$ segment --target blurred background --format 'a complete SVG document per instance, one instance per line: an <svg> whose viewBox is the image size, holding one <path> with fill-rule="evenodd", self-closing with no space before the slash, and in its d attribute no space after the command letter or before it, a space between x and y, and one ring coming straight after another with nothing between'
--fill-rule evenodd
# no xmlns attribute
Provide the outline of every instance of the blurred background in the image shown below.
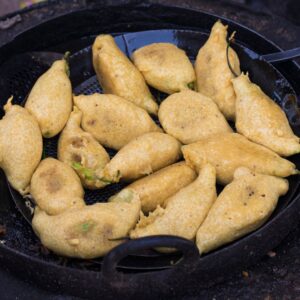
<svg viewBox="0 0 300 300"><path fill-rule="evenodd" d="M175 5L194 6L201 9L205 9L209 8L214 5L218 4L228 6L233 6L242 8L257 14L257 15L264 14L272 14L277 15L283 17L296 24L300 24L299 11L300 13L300 0L232 0L167 0L163 0L157 1L162 3L167 2L172 3ZM33 4L41 2L47 0L0 0L0 17L7 14L17 10L23 8L27 7ZM97 0L100 2L103 0Z"/></svg>
<svg viewBox="0 0 300 300"><path fill-rule="evenodd" d="M0 15L4 15L8 13L12 12L21 8L24 8L38 2L45 1L43 0L0 0Z"/></svg>

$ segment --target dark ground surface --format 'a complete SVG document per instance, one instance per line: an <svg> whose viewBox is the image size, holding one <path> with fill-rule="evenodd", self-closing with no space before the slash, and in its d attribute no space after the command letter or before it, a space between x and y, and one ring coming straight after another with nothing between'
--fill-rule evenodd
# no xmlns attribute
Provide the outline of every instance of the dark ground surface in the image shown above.
<svg viewBox="0 0 300 300"><path fill-rule="evenodd" d="M270 253L255 265L242 272L233 272L229 274L227 281L207 290L201 290L194 287L185 287L193 290L194 297L189 297L185 299L264 299L268 300L275 299L300 299L300 226L297 226L274 252ZM177 0L165 0L161 1L150 1L155 2L205 10L212 13L232 19L259 32L275 42L284 49L300 46L300 28L296 17L292 15L300 9L292 9L289 19L285 18L289 1L275 0L271 1L257 1L260 3L250 8L239 8L235 5L229 4L229 1ZM55 295L42 290L30 283L26 283L19 280L12 275L3 271L0 266L0 285L1 299L76 299L61 295ZM7 30L0 30L0 45L25 28L29 24L39 23L44 18L58 14L64 9L64 5L60 5L59 8L42 8L36 13L30 12L21 16L23 21ZM67 8L71 9L84 5L86 1L69 1Z"/></svg>

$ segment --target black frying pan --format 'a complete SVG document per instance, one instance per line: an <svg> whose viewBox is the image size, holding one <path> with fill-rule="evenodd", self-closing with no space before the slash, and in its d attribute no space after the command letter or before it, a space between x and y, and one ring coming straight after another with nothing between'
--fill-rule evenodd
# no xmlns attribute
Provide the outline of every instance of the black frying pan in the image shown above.
<svg viewBox="0 0 300 300"><path fill-rule="evenodd" d="M114 249L106 258L101 273L95 271L101 267L101 260L92 261L83 271L79 271L82 262L75 260L68 261L66 266L60 266L57 256L51 254L45 257L36 252L21 247L22 255L16 250L11 251L14 247L10 240L6 247L1 245L2 252L7 256L7 261L14 261L15 265L25 261L30 262L27 270L40 269L47 270L47 277L52 279L56 277L60 284L73 293L83 294L78 283L100 295L110 290L112 285L117 293L130 293L129 288L141 292L140 286L147 285L150 289L156 287L162 293L168 293L171 289L176 290L176 283L188 279L183 274L193 273L195 277L201 278L200 286L207 286L211 280L227 269L252 262L271 248L278 244L295 222L297 216L294 212L300 208L300 198L296 195L299 182L297 177L290 177L290 193L280 199L278 207L268 222L260 229L233 243L200 258L192 243L179 238L165 237L146 238L142 240L130 241ZM118 45L129 54L135 49L150 42L165 41L173 42L181 48L185 49L190 58L194 59L198 50L207 38L207 31L216 18L201 14L210 20L205 26L205 30L170 30L150 31L142 33L130 33L117 37ZM5 76L0 76L3 94L16 94L16 101L22 103L37 77L48 67L43 59L32 59L29 55L27 60L14 58L15 63L14 68L5 68ZM265 64L261 71L268 79L268 85L261 84L262 88L284 108L295 132L299 131L299 121L297 108L293 105L286 105L285 98L288 93L296 100L296 95L293 88L281 73L269 64ZM75 93L91 93L100 90L91 67L90 47L73 54L71 58L71 78ZM91 203L98 201L105 201L109 195L113 194L124 186L114 185L103 190L86 192L86 202ZM242 70L252 62L248 54L258 54L246 48L246 40L239 40L239 29L236 42L233 46L240 54ZM184 256L182 261L178 261L180 254L173 256L161 255L151 251L142 252L155 246L170 246L180 249ZM32 233L29 225L24 234L25 238L19 237L24 243L38 244L37 240ZM45 147L47 155L55 155L56 147L56 138L47 141ZM119 267L131 274L122 275L115 271L116 263L125 255L129 255L126 260L121 261ZM21 205L25 202L16 192L11 189L12 196L17 203ZM300 164L299 157L295 156L291 159L297 164L298 168ZM256 78L259 74L250 73L252 80L257 83ZM41 282L46 278L38 278L31 270L31 275ZM9 215L9 218L16 221L20 216ZM23 206L22 211L27 212L27 208ZM4 68L0 65L0 75ZM255 37L254 33L248 32L249 35ZM241 26L240 31L246 31ZM96 285L100 279L101 285ZM161 98L165 96L156 94ZM152 270L149 274L144 272ZM236 30L239 25L234 25ZM268 88L273 85L273 89Z"/></svg>
<svg viewBox="0 0 300 300"><path fill-rule="evenodd" d="M295 123L295 115L297 112L297 97L292 87L288 82L270 63L274 63L292 59L300 56L300 48L260 56L249 49L236 43L230 45L235 49L239 56L242 70L249 73L253 81L261 86L267 94L280 104L284 102L284 108L289 111L288 116L291 123ZM197 32L184 30L154 30L123 34L115 37L118 46L130 57L135 50L148 44L159 42L167 42L172 43L185 50L192 61L194 61L198 51L205 41L206 35ZM90 46L75 53L70 57L71 77L75 94L91 94L97 92L101 93L102 89L99 85L92 66L91 59L91 48ZM56 60L62 58L62 54L53 52L33 52L20 55L2 66L2 70L11 68L12 62L15 66L17 61L21 61L23 65L25 61L31 65L36 65L40 70L45 69L51 65ZM89 203L94 203L100 199L104 201L114 193L124 187L124 184L116 184L99 191L89 191L86 200ZM20 211L28 222L31 223L33 204L31 206L29 200L25 201L19 194L10 187L13 199ZM48 139L44 140L46 156L51 156L56 157L57 141L57 137L50 140ZM157 101L161 101L167 96L155 90L151 90L156 94ZM115 153L115 151L108 149L112 157ZM294 131L298 132L299 128L295 126ZM28 81L26 88L32 84Z"/></svg>
<svg viewBox="0 0 300 300"><path fill-rule="evenodd" d="M274 56L260 56L236 42L233 46L238 53L241 61L241 67L243 71L248 71L252 79L262 87L265 92L281 105L287 98L296 97L295 92L286 79L271 65L267 62L266 58ZM119 35L115 37L117 43L122 50L129 56L137 49L145 45L156 42L170 42L185 50L192 61L194 61L199 49L205 42L207 35L195 31L179 30L155 30ZM91 94L95 92L103 92L94 73L91 61L91 47L89 46L73 54L70 58L71 78L74 88L74 94ZM128 254L133 254L140 257L163 257L168 259L162 259L160 265L143 265L135 264L133 259L130 265L126 264L124 265L120 264L119 267L125 269L157 270L171 267L170 260L167 255L160 255L153 251L142 251L138 254L138 250L149 250L143 238L138 241L130 242L120 248L127 250ZM55 60L60 59L62 55L58 53L42 52L21 54L17 59L23 61L27 58L30 65L38 65L41 69L45 68ZM90 204L100 201L104 201L123 188L126 184L118 183L107 187L101 190L95 191L86 191L85 201ZM31 223L32 215L34 204L28 200L24 201L21 195L10 187L11 194L18 208L29 223ZM297 177L291 177L289 193L281 199L279 207L284 207L292 200L300 182ZM51 156L56 157L57 145L57 137L50 139L44 139L44 147L46 156ZM297 112L297 108L292 104L286 111L292 124L294 116ZM276 55L279 60L291 58L291 51L286 52L276 53ZM167 96L154 90L152 90L156 97L160 101ZM159 242L165 244L166 238L156 237L155 240L159 247ZM299 49L292 49L292 58L300 54ZM115 150L107 149L111 157L115 154ZM298 132L300 127L294 126L294 131ZM102 263L101 261L95 260L95 263ZM6 68L10 67L8 62ZM120 257L114 256L116 259Z"/></svg>

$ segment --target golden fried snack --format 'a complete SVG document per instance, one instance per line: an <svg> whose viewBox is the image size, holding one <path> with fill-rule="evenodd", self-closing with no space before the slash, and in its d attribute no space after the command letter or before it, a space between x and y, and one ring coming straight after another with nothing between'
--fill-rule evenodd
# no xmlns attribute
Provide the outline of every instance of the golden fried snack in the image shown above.
<svg viewBox="0 0 300 300"><path fill-rule="evenodd" d="M113 182L117 182L121 179L127 181L133 180L152 173L153 172L176 162L181 156L181 144L174 138L167 134L156 132L150 132L152 133L147 133L136 138L123 147L111 160L105 167L102 172L99 172L98 176L104 180L107 180Z"/></svg>
<svg viewBox="0 0 300 300"><path fill-rule="evenodd" d="M277 204L278 198L283 195L288 191L288 181L277 177L255 173L251 173L248 168L240 168L235 171L233 182L226 186L219 196L210 210L207 217L198 230L196 239L197 245L201 254L206 253L241 237L250 232L255 230L263 224L270 216L274 210Z"/></svg>
<svg viewBox="0 0 300 300"><path fill-rule="evenodd" d="M155 131L162 131L154 122L145 110L138 107L132 103L118 96L107 94L94 94L92 95L81 95L74 98L74 102L78 108L82 111L83 115L81 123L84 130L90 133L104 146L118 150L133 139L145 133Z"/></svg>
<svg viewBox="0 0 300 300"><path fill-rule="evenodd" d="M189 144L197 141L200 139L216 133L232 132L231 128L213 100L197 92L187 90L179 93L176 93L166 98L160 106L158 114L160 122L165 131L176 138L184 144Z"/></svg>
<svg viewBox="0 0 300 300"><path fill-rule="evenodd" d="M104 148L98 143L90 133L83 131L80 127L82 116L82 112L76 107L74 107L66 126L60 136L58 143L58 159L66 163L76 171L80 178L83 185L90 189L102 188L109 183L102 181L96 177L95 172L103 169L110 159L108 154Z"/></svg>
<svg viewBox="0 0 300 300"><path fill-rule="evenodd" d="M298 173L293 163L287 160L282 158L274 152L260 145L254 143L237 133L226 133L224 134L217 134L204 139L202 139L195 143L188 145L182 147L182 151L187 164L196 168L201 168L204 163L208 162L215 166L217 171L217 179L219 183L225 185L232 181L234 172L237 168L242 166L256 172L282 177L286 177Z"/></svg>
<svg viewBox="0 0 300 300"><path fill-rule="evenodd" d="M122 195L113 203L99 203L81 208L73 208L68 210L61 214L54 216L50 216L45 212L36 207L32 223L33 229L41 240L42 244L59 255L88 259L103 256L113 248L123 242L122 238L127 236L129 232L135 225L139 217L140 209L140 202L138 197L133 191L127 190L125 197Z"/></svg>
<svg viewBox="0 0 300 300"><path fill-rule="evenodd" d="M300 152L299 138L293 132L289 124L287 117L280 107L261 90L260 87L250 81L248 75L242 74L240 76L232 80L237 99L236 104L236 125L237 131L245 136L252 141L265 146L282 156L289 156Z"/></svg>
<svg viewBox="0 0 300 300"><path fill-rule="evenodd" d="M165 93L170 94L185 90L193 87L196 79L193 67L185 52L174 45L169 43L153 43L137 50L133 53L132 58L135 65L143 75L147 83L151 86Z"/></svg>
<svg viewBox="0 0 300 300"><path fill-rule="evenodd" d="M188 166L187 166L185 162L180 162L164 168L152 174L138 180L134 182L125 188L133 190L139 195L141 201L142 211L146 213L154 210L159 205L165 207L166 203L165 202L169 197L176 193L181 189L191 183L196 178L196 174L194 170ZM111 202L115 196L114 196L110 198Z"/></svg>
<svg viewBox="0 0 300 300"><path fill-rule="evenodd" d="M212 28L209 38L202 48L199 51L195 63L195 67L197 82L197 88L199 92L212 98L216 103L221 111L227 119L234 120L235 114L235 101L236 97L234 91L231 81L234 77L228 66L226 54L227 42L227 26L225 26L219 21L217 21ZM235 51L230 47L228 55L231 66L236 74L240 74L240 66L238 57Z"/></svg>
<svg viewBox="0 0 300 300"><path fill-rule="evenodd" d="M9 182L20 194L24 195L28 193L31 178L34 171L41 160L43 144L42 143L42 135L38 124L35 118L24 108L18 105L12 105L12 96L4 107L5 115L0 122L0 166L5 173Z"/></svg>
<svg viewBox="0 0 300 300"><path fill-rule="evenodd" d="M195 238L197 231L199 227L206 217L209 210L213 204L217 197L216 190L216 172L214 167L206 163L200 171L198 178L193 182L176 193L167 200L167 204L165 209L163 209L159 206L153 213L150 213L149 217L142 216L138 224L130 233L130 238L137 238L154 235L173 235L182 237L191 240Z"/></svg>
<svg viewBox="0 0 300 300"><path fill-rule="evenodd" d="M93 57L93 65L100 84L104 90L105 93L114 94L124 98L127 100L132 102L152 114L157 114L158 106L148 88L142 75L125 54L119 49L111 35L99 35L96 39L92 47Z"/></svg>
<svg viewBox="0 0 300 300"><path fill-rule="evenodd" d="M36 82L31 91L26 102L25 107L31 114L35 116L39 124L42 134L46 139L54 136L60 132L64 127L72 110L72 90L71 83L68 76L69 72L68 65L65 59L61 59L54 62L49 70L42 75Z"/></svg>
<svg viewBox="0 0 300 300"><path fill-rule="evenodd" d="M73 207L82 208L85 204L83 200L84 192L79 178L74 170L65 163L59 161L53 158L47 158L42 160L32 177L30 189L31 194L36 204L49 215L54 215L59 214Z"/></svg>

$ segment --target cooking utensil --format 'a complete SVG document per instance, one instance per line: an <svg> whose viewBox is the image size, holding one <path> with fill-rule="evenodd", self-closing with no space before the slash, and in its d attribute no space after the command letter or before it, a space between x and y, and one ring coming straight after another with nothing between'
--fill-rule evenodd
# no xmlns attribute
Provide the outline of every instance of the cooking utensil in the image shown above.
<svg viewBox="0 0 300 300"><path fill-rule="evenodd" d="M129 255L118 264L118 270L125 272L123 276L115 275L115 264L109 259L104 272L100 272L102 260L84 261L70 259L66 260L44 250L33 233L31 228L16 211L8 195L8 191L4 191L0 212L0 220L8 229L4 240L4 244L0 244L0 252L5 259L0 261L22 276L26 276L48 288L59 289L77 296L104 297L122 296L123 298L151 296L155 295L164 296L180 295L187 292L182 287L186 281L196 281L199 288L215 283L234 268L242 268L255 261L279 243L299 218L300 200L297 194L298 178L293 176L290 180L290 190L287 196L281 199L277 208L269 221L260 229L233 243L202 257L197 256L191 261L180 260L182 254L162 255L150 250L141 253L141 248L148 248L149 244L130 240L126 245ZM146 7L133 7L129 5L117 10L105 8L105 18L99 18L100 11L80 10L53 20L19 36L8 45L5 49L19 49L25 45L26 51L37 50L59 52L71 51L81 63L71 69L71 79L76 92L90 93L101 90L91 68L90 47L78 52L78 45L90 45L98 32L123 32L162 28L174 28L170 30L151 31L125 34L119 41L128 55L135 49L150 42L161 41L170 41L184 49L191 58L195 58L198 50L207 38L208 32L212 25L219 17L199 12L174 8L166 10L164 6L157 5ZM286 112L295 132L299 131L299 119L296 108L285 98L288 93L295 97L300 91L300 76L298 66L291 62L283 62L273 67L269 64L261 70L265 77L272 73L270 80L274 89L269 89L271 97L275 99ZM22 66L21 61L18 67L9 68L5 76L5 92L8 96L12 93L17 94L16 101L22 103L34 82L47 66L27 63ZM238 31L236 46L241 52L248 50L253 54L263 54L275 52L279 50L276 46L253 31L228 20L223 20L231 30ZM90 203L97 201L103 201L116 190L104 190L96 192L86 192L86 200ZM54 155L56 148L56 139L48 141L45 148L48 155ZM0 48L1 61L17 55L16 50L6 51ZM115 248L108 257L115 257L114 262L119 261L120 248ZM112 19L116 21L116 13L122 14L122 23L108 22L109 11ZM35 46L30 49L30 44L26 43L26 39L33 39L35 34L39 37ZM241 59L243 69L249 61L246 57ZM299 157L295 156L291 159L299 166ZM69 29L78 25L78 33ZM168 240L169 247L174 246L173 241ZM160 237L162 243L166 243L166 239ZM3 96L1 104L8 98ZM78 24L80 19L86 25ZM123 289L115 288L119 284ZM1 182L5 180L2 173ZM154 14L157 19L153 22ZM181 241L186 245L186 241ZM51 33L56 32L55 36Z"/></svg>

